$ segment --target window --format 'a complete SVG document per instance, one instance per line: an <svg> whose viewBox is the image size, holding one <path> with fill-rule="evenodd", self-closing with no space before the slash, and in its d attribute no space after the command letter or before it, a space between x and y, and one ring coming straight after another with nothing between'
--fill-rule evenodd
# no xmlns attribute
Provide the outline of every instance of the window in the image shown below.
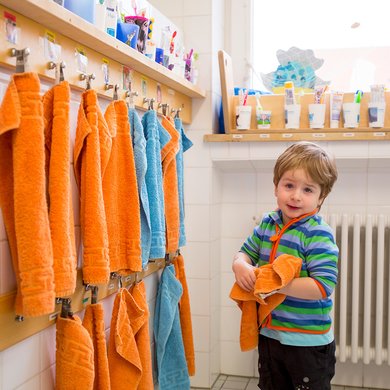
<svg viewBox="0 0 390 390"><path fill-rule="evenodd" d="M330 81L330 88L347 92L355 92L358 88L366 91L370 89L370 85L378 83L388 85L390 81L390 25L388 21L387 0L330 0L324 1L300 0L293 2L286 0L253 0L253 88L265 90L262 74L274 73L279 64L275 53L280 49L286 51L291 47L296 47L300 49L313 49L315 57L325 60L323 65L315 71L315 75L325 81Z"/></svg>

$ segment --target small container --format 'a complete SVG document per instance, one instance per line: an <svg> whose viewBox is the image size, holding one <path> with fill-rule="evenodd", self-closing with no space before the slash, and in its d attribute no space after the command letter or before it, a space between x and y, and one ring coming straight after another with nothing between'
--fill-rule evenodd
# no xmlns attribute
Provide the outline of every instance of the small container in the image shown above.
<svg viewBox="0 0 390 390"><path fill-rule="evenodd" d="M161 48L156 47L158 48L156 48L155 61L158 63L162 65L163 65L164 54L164 50Z"/></svg>
<svg viewBox="0 0 390 390"><path fill-rule="evenodd" d="M260 129L269 129L271 126L271 111L265 110L264 110L257 108L256 110L256 114L257 128Z"/></svg>
<svg viewBox="0 0 390 390"><path fill-rule="evenodd" d="M309 122L310 128L315 129L320 129L324 128L325 118L326 104L310 104L308 105L309 113Z"/></svg>
<svg viewBox="0 0 390 390"><path fill-rule="evenodd" d="M368 102L368 107L369 127L372 128L380 128L384 126L384 122L386 106L385 102L370 102L369 104Z"/></svg>
<svg viewBox="0 0 390 390"><path fill-rule="evenodd" d="M136 49L136 47L139 31L139 26L135 24L123 23L117 23L117 25L116 38L131 47L135 49Z"/></svg>
<svg viewBox="0 0 390 390"><path fill-rule="evenodd" d="M139 27L139 32L137 42L137 47L136 45L137 50L143 54L145 54L146 48L146 42L148 34L148 30L150 21L146 18L141 16L127 16L125 17L125 21L126 23L137 24Z"/></svg>
<svg viewBox="0 0 390 390"><path fill-rule="evenodd" d="M300 125L300 119L301 105L299 104L288 104L290 105L285 105L285 127L288 129L299 129Z"/></svg>
<svg viewBox="0 0 390 390"><path fill-rule="evenodd" d="M237 106L236 109L236 126L237 130L246 130L250 129L251 119L251 114L252 106L248 105L243 105L241 106Z"/></svg>
<svg viewBox="0 0 390 390"><path fill-rule="evenodd" d="M343 103L343 112L344 124L344 128L356 128L359 126L360 118L360 103L357 103L354 102L350 103Z"/></svg>

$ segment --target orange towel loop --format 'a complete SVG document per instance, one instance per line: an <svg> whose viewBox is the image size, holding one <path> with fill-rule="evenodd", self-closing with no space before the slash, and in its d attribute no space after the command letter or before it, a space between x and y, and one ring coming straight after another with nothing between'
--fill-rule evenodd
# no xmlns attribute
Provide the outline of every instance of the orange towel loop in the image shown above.
<svg viewBox="0 0 390 390"><path fill-rule="evenodd" d="M56 63L52 61L50 61L49 63L48 61L47 68L50 70L55 69L55 74L56 84L65 80L64 73L63 69L66 67L66 63L63 61L59 62L61 63Z"/></svg>
<svg viewBox="0 0 390 390"><path fill-rule="evenodd" d="M94 285L86 284L85 287L85 291L87 291L91 290L91 304L96 304L98 301L98 286Z"/></svg>
<svg viewBox="0 0 390 390"><path fill-rule="evenodd" d="M153 110L154 108L153 109L153 104L155 101L155 99L153 98L148 98L144 97L143 102L143 104L148 103L148 110Z"/></svg>
<svg viewBox="0 0 390 390"><path fill-rule="evenodd" d="M16 73L24 73L25 71L26 66L27 62L27 57L30 53L30 49L29 48L25 48L20 50L14 48L10 48L10 56L12 57L16 57Z"/></svg>
<svg viewBox="0 0 390 390"><path fill-rule="evenodd" d="M56 301L57 303L61 303L62 307L61 308L61 315L59 315L63 318L68 318L73 316L73 313L71 307L71 298L57 298Z"/></svg>
<svg viewBox="0 0 390 390"><path fill-rule="evenodd" d="M86 80L86 90L92 89L91 88L91 80L94 80L96 77L94 73L90 74L81 73L79 77L79 78L81 81Z"/></svg>

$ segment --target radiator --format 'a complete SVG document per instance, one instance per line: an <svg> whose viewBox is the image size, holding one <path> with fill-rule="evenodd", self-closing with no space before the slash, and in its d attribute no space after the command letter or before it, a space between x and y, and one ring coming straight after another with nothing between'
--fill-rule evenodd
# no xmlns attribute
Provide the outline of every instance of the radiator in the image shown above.
<svg viewBox="0 0 390 390"><path fill-rule="evenodd" d="M333 327L337 346L336 353L340 362L350 361L354 363L361 361L365 364L390 365L390 310L389 287L390 275L389 264L390 260L389 239L389 217L382 215L323 215L324 218L333 229L336 235L336 240L340 250L338 284L333 295L334 302L333 317Z"/></svg>

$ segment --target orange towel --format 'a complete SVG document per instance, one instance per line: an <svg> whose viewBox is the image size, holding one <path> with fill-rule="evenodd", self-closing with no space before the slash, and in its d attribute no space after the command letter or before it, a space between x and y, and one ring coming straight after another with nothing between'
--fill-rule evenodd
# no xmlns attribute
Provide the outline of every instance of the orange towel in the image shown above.
<svg viewBox="0 0 390 390"><path fill-rule="evenodd" d="M109 241L110 271L128 273L142 271L141 248L141 232L140 209L137 181L127 105L123 100L110 102L105 113L105 118L112 137L112 146L111 153L103 180L103 191Z"/></svg>
<svg viewBox="0 0 390 390"><path fill-rule="evenodd" d="M83 255L83 281L87 284L94 284L109 283L109 260L107 227L103 196L102 183L111 149L111 138L106 123L98 105L96 90L87 90L82 95L81 102L79 107L74 150L74 171L80 194L80 217L82 236L84 248Z"/></svg>
<svg viewBox="0 0 390 390"><path fill-rule="evenodd" d="M46 197L45 161L44 138L43 109L40 94L40 84L38 76L34 73L21 73L12 76L1 105L0 112L0 201L9 243L17 285L17 292L15 306L16 313L25 316L38 316L53 312L55 308L55 301L52 246Z"/></svg>
<svg viewBox="0 0 390 390"><path fill-rule="evenodd" d="M161 152L163 179L164 201L165 209L166 231L166 252L171 253L177 251L179 248L180 222L179 205L178 184L176 164L176 155L178 152L180 147L179 142L179 134L172 123L167 117L163 116L162 121L162 125L169 133L171 137L170 141L165 145Z"/></svg>
<svg viewBox="0 0 390 390"><path fill-rule="evenodd" d="M255 269L256 280L254 291L248 292L242 289L235 283L230 293L230 298L236 301L242 312L240 330L240 346L242 351L246 351L257 348L259 327L271 312L274 309L283 302L286 296L283 294L276 293L264 299L259 296L259 293L266 293L277 290L285 286L294 278L299 276L302 260L291 255L283 254L276 259L272 264L268 264ZM257 309L257 303L259 303L259 307Z"/></svg>
<svg viewBox="0 0 390 390"><path fill-rule="evenodd" d="M110 336L108 348L108 355L110 378L112 389L119 390L126 390L137 389L141 381L142 373L142 365L134 333L134 329L139 329L143 322L144 312L136 303L134 299L127 289L121 288L116 296L113 309L110 330Z"/></svg>
<svg viewBox="0 0 390 390"><path fill-rule="evenodd" d="M63 81L44 94L43 99L46 157L46 176L48 180L49 216L54 262L55 293L58 298L73 294L76 286L77 268L77 261L75 245L73 212L71 194L70 169L70 126L69 122L70 102L70 88L68 82Z"/></svg>
<svg viewBox="0 0 390 390"><path fill-rule="evenodd" d="M104 316L103 305L100 303L96 304L91 304L86 307L82 324L89 334L93 342L94 354L94 365L95 373L93 389L96 390L109 390L111 389L108 365L107 350L105 331Z"/></svg>
<svg viewBox="0 0 390 390"><path fill-rule="evenodd" d="M151 344L149 329L149 310L146 295L145 283L142 281L133 286L131 290L131 294L140 309L144 311L142 318L138 323L139 328L133 327L138 350L142 367L142 374L138 389L139 390L150 390L154 388L152 370L152 361L150 345Z"/></svg>
<svg viewBox="0 0 390 390"><path fill-rule="evenodd" d="M91 390L94 388L94 349L92 340L88 332L83 326L79 317L75 316L70 318L58 318L56 324L56 390L72 390L76 389Z"/></svg>
<svg viewBox="0 0 390 390"><path fill-rule="evenodd" d="M175 272L177 278L180 282L183 288L183 293L181 298L179 302L179 310L183 341L189 376L195 376L195 356L193 336L191 313L189 292L186 277L185 270L184 259L182 255L178 255L174 262Z"/></svg>

